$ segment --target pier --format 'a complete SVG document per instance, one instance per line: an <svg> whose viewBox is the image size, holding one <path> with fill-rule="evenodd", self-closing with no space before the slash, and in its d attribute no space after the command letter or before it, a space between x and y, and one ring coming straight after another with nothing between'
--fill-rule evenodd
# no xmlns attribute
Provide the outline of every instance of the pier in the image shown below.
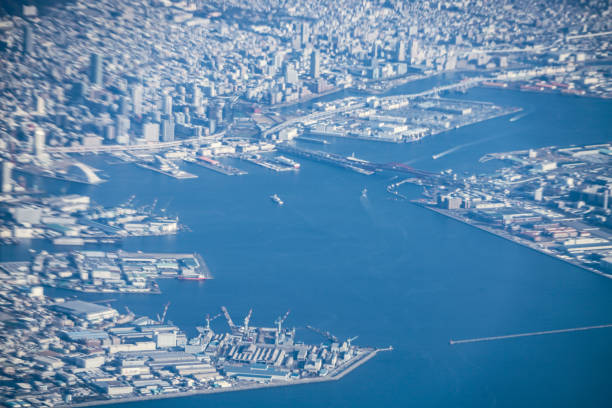
<svg viewBox="0 0 612 408"><path fill-rule="evenodd" d="M174 171L170 170L166 171L147 164L141 163L135 163L140 167L150 170L172 177L176 179L191 179L199 177L194 174L181 170Z"/></svg>
<svg viewBox="0 0 612 408"><path fill-rule="evenodd" d="M192 161L190 162L196 165L203 167L221 174L230 176L239 175L246 175L247 173L246 171L227 165L221 163L215 160L210 160L212 159L205 160L199 157L198 160Z"/></svg>
<svg viewBox="0 0 612 408"><path fill-rule="evenodd" d="M278 145L277 149L282 152L292 155L332 165L351 170L364 175L371 175L375 173L376 169L375 164L367 161L354 158L355 157L348 158L335 154L326 152L302 149L285 145Z"/></svg>
<svg viewBox="0 0 612 408"><path fill-rule="evenodd" d="M498 336L485 337L468 339L455 340L451 339L449 343L450 345L479 342L492 341L524 337L538 336L545 335L565 333L582 331L586 331L607 328L611 328L612 324L602 324L604 325L599 325L553 330L532 332L513 334Z"/></svg>

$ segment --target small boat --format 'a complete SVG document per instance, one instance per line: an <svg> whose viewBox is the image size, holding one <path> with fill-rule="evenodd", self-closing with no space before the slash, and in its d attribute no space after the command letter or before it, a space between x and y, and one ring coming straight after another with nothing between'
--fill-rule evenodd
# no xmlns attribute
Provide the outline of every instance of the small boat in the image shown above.
<svg viewBox="0 0 612 408"><path fill-rule="evenodd" d="M361 197L363 198L367 198L367 188L363 188L363 190L361 192Z"/></svg>
<svg viewBox="0 0 612 408"><path fill-rule="evenodd" d="M277 205L282 206L284 203L277 194L272 194L274 195L270 196L270 199L277 204Z"/></svg>

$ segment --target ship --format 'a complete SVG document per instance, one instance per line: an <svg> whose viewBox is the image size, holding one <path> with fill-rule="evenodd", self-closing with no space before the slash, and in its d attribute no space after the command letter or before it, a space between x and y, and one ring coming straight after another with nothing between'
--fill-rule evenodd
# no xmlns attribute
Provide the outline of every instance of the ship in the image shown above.
<svg viewBox="0 0 612 408"><path fill-rule="evenodd" d="M361 192L361 197L363 198L367 198L367 188L363 188L363 190Z"/></svg>
<svg viewBox="0 0 612 408"><path fill-rule="evenodd" d="M270 199L280 206L282 206L284 203L277 194L273 194L275 195L270 196Z"/></svg>
<svg viewBox="0 0 612 408"><path fill-rule="evenodd" d="M299 163L284 156L280 155L281 156L276 157L276 161L287 166L291 167L295 169L299 169L301 167L300 163Z"/></svg>
<svg viewBox="0 0 612 408"><path fill-rule="evenodd" d="M207 279L205 275L202 274L186 275L183 274L178 277L179 280L205 280Z"/></svg>

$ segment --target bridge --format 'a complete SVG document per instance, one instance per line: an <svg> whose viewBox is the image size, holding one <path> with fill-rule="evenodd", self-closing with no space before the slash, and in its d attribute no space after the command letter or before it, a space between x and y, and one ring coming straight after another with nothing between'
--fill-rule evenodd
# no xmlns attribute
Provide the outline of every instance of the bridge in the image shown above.
<svg viewBox="0 0 612 408"><path fill-rule="evenodd" d="M606 32L589 33L578 35L574 35L568 36L567 35L566 40L570 40L586 38L591 38L595 37L611 35L612 31L604 31Z"/></svg>

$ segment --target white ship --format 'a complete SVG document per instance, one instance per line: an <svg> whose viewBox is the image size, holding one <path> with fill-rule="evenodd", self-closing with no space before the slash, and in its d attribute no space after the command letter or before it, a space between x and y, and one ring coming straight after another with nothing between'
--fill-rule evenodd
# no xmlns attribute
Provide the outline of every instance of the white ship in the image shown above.
<svg viewBox="0 0 612 408"><path fill-rule="evenodd" d="M271 196L270 195L270 199L280 206L282 206L284 203L280 197L276 194L275 194Z"/></svg>

